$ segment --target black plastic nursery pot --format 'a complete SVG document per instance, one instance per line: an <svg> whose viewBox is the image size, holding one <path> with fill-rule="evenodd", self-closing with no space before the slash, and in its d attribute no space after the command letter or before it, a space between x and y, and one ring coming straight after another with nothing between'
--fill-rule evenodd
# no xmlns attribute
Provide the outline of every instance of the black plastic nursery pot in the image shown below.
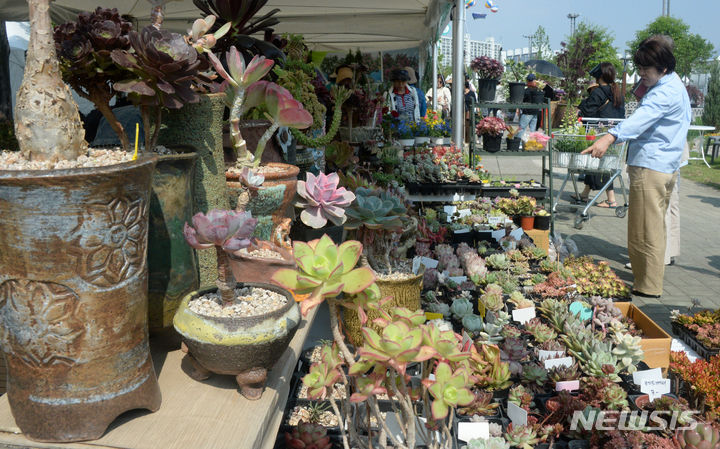
<svg viewBox="0 0 720 449"><path fill-rule="evenodd" d="M483 151L492 153L499 152L501 147L502 140L502 136L491 136L487 134L483 134Z"/></svg>
<svg viewBox="0 0 720 449"><path fill-rule="evenodd" d="M515 152L520 151L520 149L521 139L517 137L512 139L506 138L507 150L508 151Z"/></svg>
<svg viewBox="0 0 720 449"><path fill-rule="evenodd" d="M523 100L525 88L525 82L509 82L509 94L508 103L521 103Z"/></svg>
<svg viewBox="0 0 720 449"><path fill-rule="evenodd" d="M497 85L497 79L479 79L478 82L478 90L477 88L478 101L490 102L494 101L496 93Z"/></svg>
<svg viewBox="0 0 720 449"><path fill-rule="evenodd" d="M550 226L550 215L542 216L536 215L535 217L534 224L534 228L540 230L549 230Z"/></svg>

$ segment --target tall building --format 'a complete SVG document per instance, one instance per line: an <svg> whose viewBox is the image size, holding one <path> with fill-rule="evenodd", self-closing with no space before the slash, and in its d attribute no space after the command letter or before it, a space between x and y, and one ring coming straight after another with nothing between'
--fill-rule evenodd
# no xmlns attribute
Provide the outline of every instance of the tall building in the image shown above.
<svg viewBox="0 0 720 449"><path fill-rule="evenodd" d="M469 34L466 34L464 40L464 65L468 66L473 59L480 56L487 56L495 59L499 59L502 51L502 46L495 42L494 38L491 37L484 41L471 40ZM447 66L451 65L452 59L452 36L441 36L438 51L440 57L440 65Z"/></svg>

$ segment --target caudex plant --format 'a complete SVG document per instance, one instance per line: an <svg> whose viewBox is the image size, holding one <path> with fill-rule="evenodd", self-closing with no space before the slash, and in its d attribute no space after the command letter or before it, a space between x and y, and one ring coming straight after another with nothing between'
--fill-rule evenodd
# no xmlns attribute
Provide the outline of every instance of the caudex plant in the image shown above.
<svg viewBox="0 0 720 449"><path fill-rule="evenodd" d="M323 301L328 301L334 343L323 348L321 360L311 366L310 373L302 378L314 400L328 400L339 420L344 448L359 447L363 448L378 447L414 448L417 443L435 449L452 447L450 428L456 407L471 407L479 399L472 391L473 386L507 388L509 381L509 369L500 360L498 347L485 344L477 348L470 342L463 344L462 337L450 330L441 330L431 323L426 323L424 312L398 308L379 312L380 317L374 321L382 330L376 331L369 327L362 328L364 342L353 353L347 346L339 327L339 306L354 307L364 311L373 308L377 309L381 302L373 271L368 267L355 268L363 249L359 241L348 241L337 247L327 235L310 243L296 242L294 254L298 269L280 269L273 277L273 282L291 290L301 305L304 314ZM363 403L369 414L377 420L379 431L377 438L359 435L357 427L352 422L351 403ZM380 411L377 398L380 393L388 395L399 423L401 438L391 432ZM337 382L345 386L347 394L340 404L329 393ZM407 374L408 365L420 363L422 376L419 383ZM421 424L420 415L427 419L427 425ZM477 407L486 406L481 397ZM365 312L359 314L364 323ZM338 297L342 292L346 298Z"/></svg>

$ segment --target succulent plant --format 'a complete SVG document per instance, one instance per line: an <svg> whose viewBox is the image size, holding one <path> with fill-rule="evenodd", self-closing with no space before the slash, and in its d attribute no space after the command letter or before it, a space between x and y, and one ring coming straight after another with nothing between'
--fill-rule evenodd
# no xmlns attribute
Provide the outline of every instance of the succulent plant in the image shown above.
<svg viewBox="0 0 720 449"><path fill-rule="evenodd" d="M545 324L538 318L533 318L525 324L526 331L532 335L536 342L541 343L557 338L557 335L554 330Z"/></svg>
<svg viewBox="0 0 720 449"><path fill-rule="evenodd" d="M484 326L485 324L482 318L478 315L472 314L468 314L463 317L461 321L463 326L466 330L472 334L478 333L484 330Z"/></svg>
<svg viewBox="0 0 720 449"><path fill-rule="evenodd" d="M302 199L296 203L297 207L303 208L300 218L304 224L316 230L326 225L329 219L335 225L341 225L346 221L345 208L349 206L355 198L354 194L343 187L338 188L339 176L335 173L328 175L320 173L317 177L311 173L307 173L306 181L297 181L297 193Z"/></svg>
<svg viewBox="0 0 720 449"><path fill-rule="evenodd" d="M226 252L234 252L248 247L258 221L253 218L250 212L238 212L213 209L206 215L200 212L192 217L192 226L185 223L183 231L186 242L195 249L209 249L215 247L218 266L218 278L217 282L218 290L223 301L226 305L234 302L236 282L229 265L229 259Z"/></svg>
<svg viewBox="0 0 720 449"><path fill-rule="evenodd" d="M547 370L543 367L537 364L528 364L523 367L522 375L522 379L525 384L534 391L538 391L542 389L548 379L548 374Z"/></svg>
<svg viewBox="0 0 720 449"><path fill-rule="evenodd" d="M554 382L561 382L575 380L579 379L578 364L574 363L569 366L561 365L555 366L551 368L548 372L548 377Z"/></svg>
<svg viewBox="0 0 720 449"><path fill-rule="evenodd" d="M518 384L510 388L508 395L508 402L512 403L525 410L530 411L533 401L533 396L522 384Z"/></svg>
<svg viewBox="0 0 720 449"><path fill-rule="evenodd" d="M461 345L462 341L460 336L451 330L442 330L433 324L424 327L423 342L425 346L433 348L435 351L434 357L443 360L447 360L451 362L460 362L467 359L471 356L471 352L465 352L461 351Z"/></svg>
<svg viewBox="0 0 720 449"><path fill-rule="evenodd" d="M289 432L285 432L285 440L287 447L295 449L331 449L333 446L332 442L327 434L326 428L319 424L311 423L301 421Z"/></svg>
<svg viewBox="0 0 720 449"><path fill-rule="evenodd" d="M716 449L720 448L720 431L711 424L707 423L698 423L695 429L679 431L675 440L681 449Z"/></svg>
<svg viewBox="0 0 720 449"><path fill-rule="evenodd" d="M618 322L623 318L623 314L613 303L612 299L608 298L603 298L599 296L593 296L588 300L593 309L593 323L599 326L604 332L608 326L612 326L613 323Z"/></svg>
<svg viewBox="0 0 720 449"><path fill-rule="evenodd" d="M339 351L336 345L326 345L321 348L321 358L320 362L312 364L308 374L304 376L302 380L304 385L308 386L308 398L313 399L325 399L329 390L341 379L341 373L339 370L342 361L339 355Z"/></svg>
<svg viewBox="0 0 720 449"><path fill-rule="evenodd" d="M485 292L481 295L480 300L486 308L484 309L494 312L501 310L504 306L503 297L503 293L502 289L499 285L495 284L488 284L485 289Z"/></svg>
<svg viewBox="0 0 720 449"><path fill-rule="evenodd" d="M436 302L430 302L425 307L428 312L435 313L439 313L448 318L451 314L450 307L448 304Z"/></svg>
<svg viewBox="0 0 720 449"><path fill-rule="evenodd" d="M509 339L507 338L517 339L521 338L523 334L522 330L520 330L517 326L513 325L507 325L502 329L501 334L504 338Z"/></svg>
<svg viewBox="0 0 720 449"><path fill-rule="evenodd" d="M453 302L450 308L451 313L456 319L460 320L467 315L471 315L473 312L473 306L471 302L465 298L456 298Z"/></svg>
<svg viewBox="0 0 720 449"><path fill-rule="evenodd" d="M450 407L466 406L473 401L475 397L468 387L470 383L467 372L462 368L453 372L449 364L445 362L439 362L435 371L435 380L423 379L423 383L428 387L428 391L433 399L431 405L432 417L436 420L444 419L448 415Z"/></svg>
<svg viewBox="0 0 720 449"><path fill-rule="evenodd" d="M529 356L529 352L526 343L521 339L508 338L503 343L501 347L501 356L503 361L509 362L509 366L510 370L513 375L518 375L522 373L522 367L521 362Z"/></svg>
<svg viewBox="0 0 720 449"><path fill-rule="evenodd" d="M345 227L349 229L356 229L362 226L368 229L383 229L387 230L398 229L402 226L402 219L407 213L407 209L397 197L383 194L382 192L361 187L355 191L356 197L355 201L346 212L348 219Z"/></svg>
<svg viewBox="0 0 720 449"><path fill-rule="evenodd" d="M521 292L516 290L510 293L509 302L513 303L517 309L529 308L534 306L534 302L524 297Z"/></svg>
<svg viewBox="0 0 720 449"><path fill-rule="evenodd" d="M536 348L537 350L554 351L565 351L566 347L559 341L555 340L549 340L540 344Z"/></svg>
<svg viewBox="0 0 720 449"><path fill-rule="evenodd" d="M509 268L510 262L504 254L494 254L489 256L485 259L486 264L490 267L497 270L504 270Z"/></svg>
<svg viewBox="0 0 720 449"><path fill-rule="evenodd" d="M603 401L605 405L608 409L615 410L622 410L628 408L627 395L626 391L618 384L613 383L603 390Z"/></svg>
<svg viewBox="0 0 720 449"><path fill-rule="evenodd" d="M292 291L297 295L310 295L301 302L301 310L304 316L313 307L321 303L325 298L337 296L340 292L352 295L359 293L372 285L375 280L375 274L367 267L355 268L362 251L362 243L355 241L347 241L337 247L328 235L324 235L321 239L312 241L307 243L298 241L294 242L293 251L298 270L286 269L280 269L272 276L272 281Z"/></svg>
<svg viewBox="0 0 720 449"><path fill-rule="evenodd" d="M491 437L487 439L473 439L468 442L466 449L510 449L510 444L506 442L504 438L500 437Z"/></svg>
<svg viewBox="0 0 720 449"><path fill-rule="evenodd" d="M523 449L533 449L536 444L540 442L540 439L532 426L523 425L517 426L511 423L508 427L505 437L507 441L511 446Z"/></svg>
<svg viewBox="0 0 720 449"><path fill-rule="evenodd" d="M642 338L638 336L633 336L629 334L615 333L613 337L614 348L612 350L612 354L616 356L622 365L621 369L625 369L630 373L634 372L637 368L637 365L643 358L644 353L640 345Z"/></svg>
<svg viewBox="0 0 720 449"><path fill-rule="evenodd" d="M469 404L458 408L458 413L467 416L474 416L476 415L483 416L494 415L500 404L496 402L493 402L493 393L475 389L474 392L474 400Z"/></svg>

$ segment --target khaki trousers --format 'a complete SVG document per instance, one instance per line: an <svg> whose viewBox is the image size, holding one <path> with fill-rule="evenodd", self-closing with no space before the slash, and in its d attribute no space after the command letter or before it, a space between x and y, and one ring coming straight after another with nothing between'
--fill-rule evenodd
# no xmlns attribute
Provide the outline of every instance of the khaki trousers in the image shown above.
<svg viewBox="0 0 720 449"><path fill-rule="evenodd" d="M663 290L664 262L666 243L665 217L671 194L678 174L667 174L642 167L628 166L628 173L630 181L630 189L628 219L628 251L634 278L633 290L650 295L662 295Z"/></svg>
<svg viewBox="0 0 720 449"><path fill-rule="evenodd" d="M678 174L670 199L665 218L666 233L667 237L664 263L667 265L671 262L671 257L676 257L680 255L680 219L679 196L679 190L680 178Z"/></svg>

